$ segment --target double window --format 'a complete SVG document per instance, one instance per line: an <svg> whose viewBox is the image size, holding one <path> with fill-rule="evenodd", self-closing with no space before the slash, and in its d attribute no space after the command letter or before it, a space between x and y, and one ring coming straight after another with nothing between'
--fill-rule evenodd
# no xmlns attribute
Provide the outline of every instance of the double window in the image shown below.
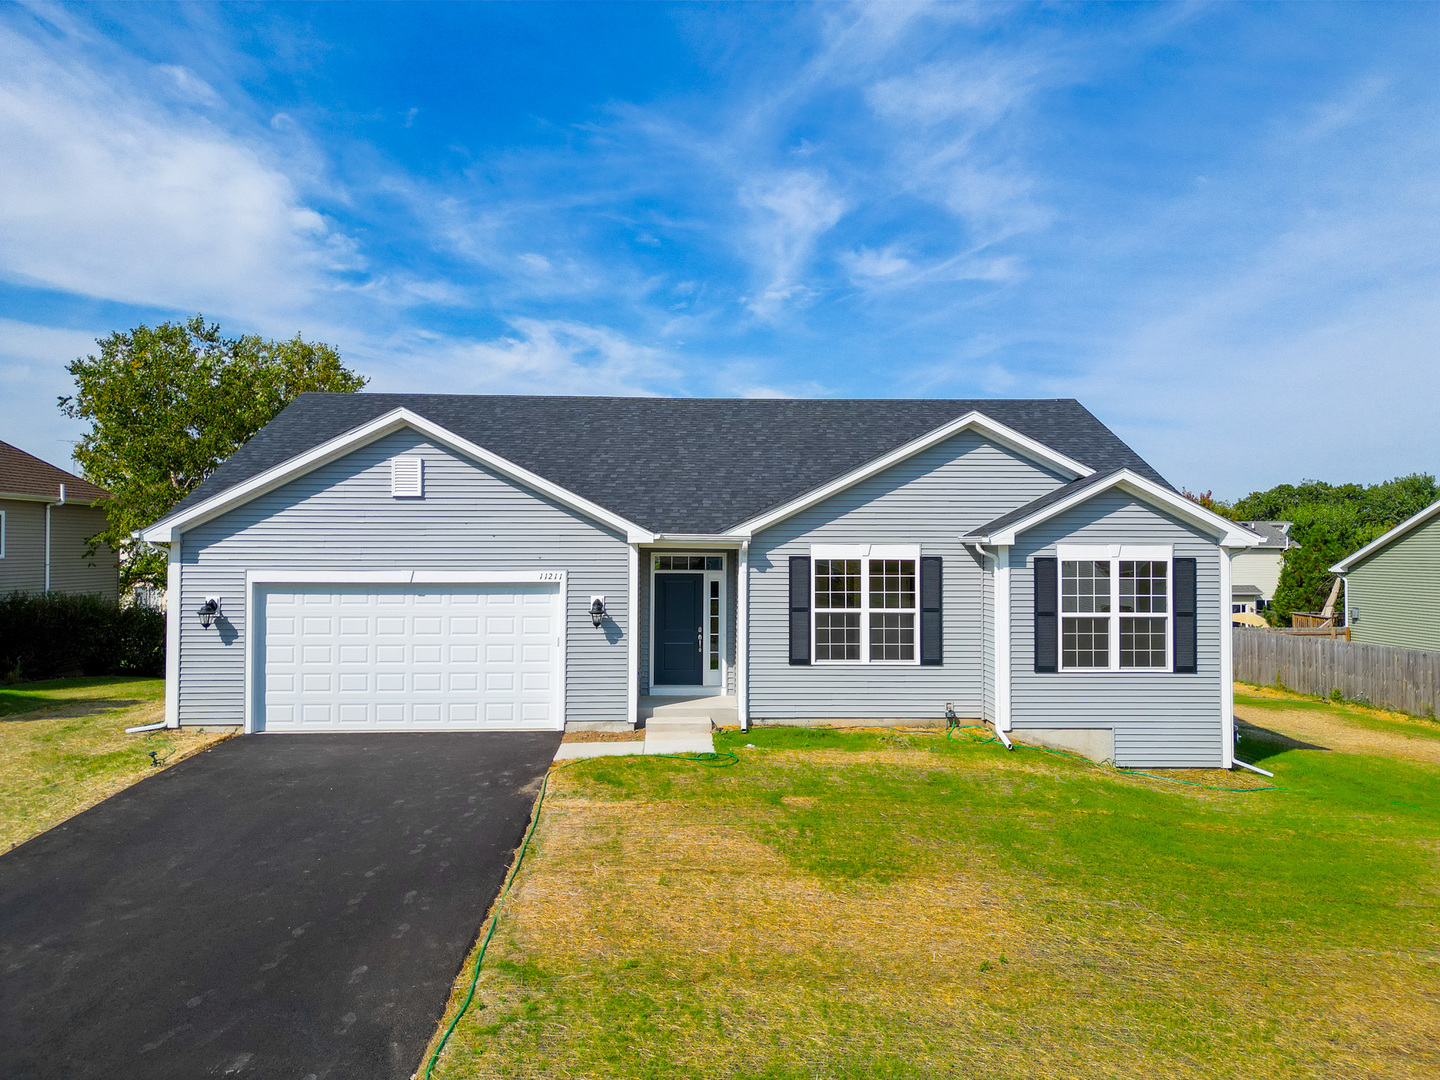
<svg viewBox="0 0 1440 1080"><path fill-rule="evenodd" d="M1061 546L1059 550L1060 588L1060 657L1062 670L1109 670L1132 669L1167 670L1171 667L1172 561L1169 548L1114 547L1096 548Z"/></svg>
<svg viewBox="0 0 1440 1080"><path fill-rule="evenodd" d="M918 590L919 548L872 545L865 549L816 547L813 551L814 662L919 664Z"/></svg>

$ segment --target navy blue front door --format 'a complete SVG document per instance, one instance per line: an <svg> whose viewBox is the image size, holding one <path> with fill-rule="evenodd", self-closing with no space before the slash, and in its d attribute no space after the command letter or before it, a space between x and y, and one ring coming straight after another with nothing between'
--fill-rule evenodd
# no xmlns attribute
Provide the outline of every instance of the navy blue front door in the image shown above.
<svg viewBox="0 0 1440 1080"><path fill-rule="evenodd" d="M659 684L699 686L702 682L701 645L703 575L664 573L655 576L656 602L656 649L654 682Z"/></svg>

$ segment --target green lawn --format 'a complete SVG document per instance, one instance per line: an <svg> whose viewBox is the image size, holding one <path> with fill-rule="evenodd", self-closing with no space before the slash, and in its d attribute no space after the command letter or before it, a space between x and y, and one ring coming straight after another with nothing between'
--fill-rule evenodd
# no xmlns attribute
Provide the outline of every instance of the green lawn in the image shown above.
<svg viewBox="0 0 1440 1080"><path fill-rule="evenodd" d="M224 738L226 733L191 729L152 736L126 735L123 728L163 719L164 681L157 678L99 677L59 680L0 688L0 851L5 851L154 772L150 751L169 764Z"/></svg>
<svg viewBox="0 0 1440 1080"><path fill-rule="evenodd" d="M746 1078L1264 1076L1440 1076L1440 766L1373 755L1294 749L1247 738L1248 758L1273 770L1283 790L1224 792L1123 775L1062 756L915 734L768 729L720 737L741 759L723 770L646 757L592 759L555 772L533 846L492 944L478 994L435 1071L441 1077L742 1077ZM1263 778L1214 772L1175 774L1194 781L1244 787Z"/></svg>

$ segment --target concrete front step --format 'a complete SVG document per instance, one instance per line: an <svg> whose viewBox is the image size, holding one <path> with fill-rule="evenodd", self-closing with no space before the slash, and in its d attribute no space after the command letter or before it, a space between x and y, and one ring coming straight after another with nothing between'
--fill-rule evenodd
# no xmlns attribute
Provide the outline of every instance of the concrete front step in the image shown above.
<svg viewBox="0 0 1440 1080"><path fill-rule="evenodd" d="M708 716L654 716L645 723L645 754L690 753L714 753L712 722Z"/></svg>

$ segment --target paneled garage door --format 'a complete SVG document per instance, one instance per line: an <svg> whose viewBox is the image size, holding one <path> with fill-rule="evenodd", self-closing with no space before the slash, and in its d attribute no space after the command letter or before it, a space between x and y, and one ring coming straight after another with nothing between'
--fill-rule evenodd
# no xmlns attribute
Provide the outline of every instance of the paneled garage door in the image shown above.
<svg viewBox="0 0 1440 1080"><path fill-rule="evenodd" d="M263 610L263 729L271 731L340 731L559 728L561 719L559 634L563 632L557 585L467 585L463 586L275 585L263 587L257 600Z"/></svg>

